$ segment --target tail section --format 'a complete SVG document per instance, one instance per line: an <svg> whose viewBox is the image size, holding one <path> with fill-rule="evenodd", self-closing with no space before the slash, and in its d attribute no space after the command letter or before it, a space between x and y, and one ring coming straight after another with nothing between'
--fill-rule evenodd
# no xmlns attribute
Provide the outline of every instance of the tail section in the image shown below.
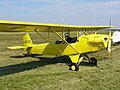
<svg viewBox="0 0 120 90"><path fill-rule="evenodd" d="M31 50L33 44L31 39L29 35L30 34L25 34L23 37L24 46L17 46L7 47L10 49L15 49L13 50L18 49L23 49L28 52Z"/></svg>

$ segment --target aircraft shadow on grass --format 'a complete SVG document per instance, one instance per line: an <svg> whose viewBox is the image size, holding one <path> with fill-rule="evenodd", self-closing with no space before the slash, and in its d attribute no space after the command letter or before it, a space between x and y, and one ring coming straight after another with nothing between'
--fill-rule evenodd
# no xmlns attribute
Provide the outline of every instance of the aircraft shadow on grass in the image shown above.
<svg viewBox="0 0 120 90"><path fill-rule="evenodd" d="M25 63L17 64L6 66L0 67L0 77L3 76L4 76L16 73L23 72L24 71L33 69L47 65L61 63L67 63L65 64L71 63L70 59L66 56L60 57L62 56L58 57L50 58L44 57L40 57L39 55L39 57L35 55L36 56L31 56L34 58L40 59L41 60L29 62ZM89 66L93 67L95 65L92 65L87 62L81 62L80 66L81 65L85 66ZM13 58L24 58L24 56L10 56Z"/></svg>

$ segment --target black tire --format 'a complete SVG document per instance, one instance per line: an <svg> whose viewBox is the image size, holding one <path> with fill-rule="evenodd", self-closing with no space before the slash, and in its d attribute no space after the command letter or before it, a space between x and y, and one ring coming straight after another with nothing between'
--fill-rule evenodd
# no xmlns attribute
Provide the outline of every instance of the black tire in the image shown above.
<svg viewBox="0 0 120 90"><path fill-rule="evenodd" d="M93 57L91 57L89 61L90 65L91 64L97 65L97 59Z"/></svg>
<svg viewBox="0 0 120 90"><path fill-rule="evenodd" d="M79 65L77 63L73 63L69 66L69 70L78 71L79 69Z"/></svg>
<svg viewBox="0 0 120 90"><path fill-rule="evenodd" d="M31 54L29 52L24 55L25 57L29 57Z"/></svg>

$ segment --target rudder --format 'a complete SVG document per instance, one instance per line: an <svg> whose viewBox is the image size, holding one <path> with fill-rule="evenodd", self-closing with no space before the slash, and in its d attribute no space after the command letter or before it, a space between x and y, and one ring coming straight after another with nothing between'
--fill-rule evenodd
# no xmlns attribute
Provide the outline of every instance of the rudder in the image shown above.
<svg viewBox="0 0 120 90"><path fill-rule="evenodd" d="M23 38L24 46L28 47L32 47L33 44L31 39L28 33L24 35Z"/></svg>

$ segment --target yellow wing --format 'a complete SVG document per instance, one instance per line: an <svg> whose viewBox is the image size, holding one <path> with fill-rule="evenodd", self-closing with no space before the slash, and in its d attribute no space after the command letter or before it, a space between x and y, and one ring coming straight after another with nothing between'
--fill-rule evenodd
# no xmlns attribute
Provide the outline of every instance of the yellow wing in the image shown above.
<svg viewBox="0 0 120 90"><path fill-rule="evenodd" d="M60 32L64 30L64 31L68 31L68 30L72 31L81 30L96 30L108 28L113 28L113 26L85 26L73 25L55 24L40 23L26 22L11 21L5 20L0 20L0 32L31 32L35 30L36 28L38 32L39 31L43 31L44 32L51 31L51 29L53 29L57 32Z"/></svg>

